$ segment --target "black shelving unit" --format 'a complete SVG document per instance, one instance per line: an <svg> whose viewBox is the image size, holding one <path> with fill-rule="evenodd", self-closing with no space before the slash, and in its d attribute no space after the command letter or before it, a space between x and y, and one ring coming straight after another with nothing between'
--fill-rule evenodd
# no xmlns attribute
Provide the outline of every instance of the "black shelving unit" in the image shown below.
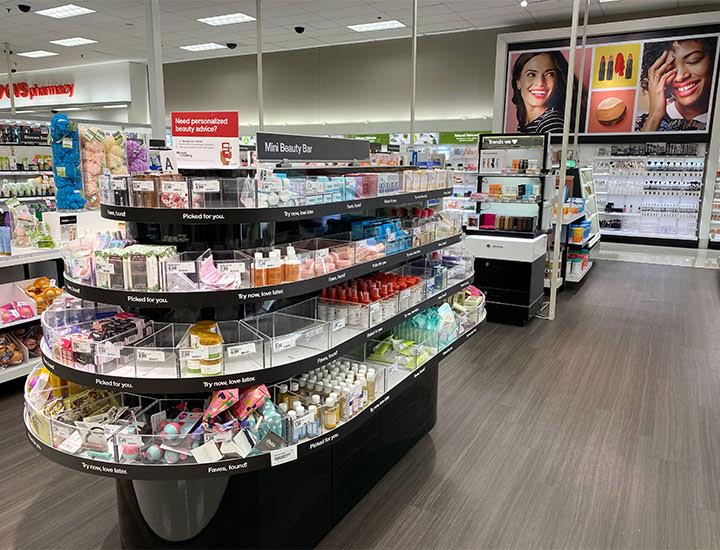
<svg viewBox="0 0 720 550"><path fill-rule="evenodd" d="M209 463L155 465L112 462L76 456L47 445L28 428L28 441L45 457L74 470L116 478L120 535L124 548L285 548L314 546L435 423L438 400L438 364L478 331L475 325L378 398L356 416L320 437L260 455ZM449 237L324 276L282 285L222 291L175 293L126 291L103 289L66 281L66 292L87 300L119 305L155 320L185 322L204 319L235 320L263 310L274 311L278 302L311 295L334 283L419 259L428 253L460 242L462 235ZM223 376L188 379L154 379L122 378L71 369L44 353L44 365L59 376L84 385L169 398L210 391L206 383L214 384L212 390L277 382L322 365L384 333L419 312L441 302L470 284L471 277L454 283L411 308L313 357L277 367ZM247 240L254 246L275 244L283 233L301 234L300 219L279 224L273 209L258 210L250 218L228 211L228 218L185 224L175 217L169 222L159 216L162 210L138 209L127 231L141 243L182 234L184 244L192 249L193 242L228 249ZM439 193L429 192L396 197L402 204L429 200ZM327 206L327 214L347 213L345 202ZM373 201L364 204L365 209L387 206ZM353 172L366 167L342 167ZM318 214L306 215L310 224ZM112 217L107 208L102 211L104 217Z"/></svg>

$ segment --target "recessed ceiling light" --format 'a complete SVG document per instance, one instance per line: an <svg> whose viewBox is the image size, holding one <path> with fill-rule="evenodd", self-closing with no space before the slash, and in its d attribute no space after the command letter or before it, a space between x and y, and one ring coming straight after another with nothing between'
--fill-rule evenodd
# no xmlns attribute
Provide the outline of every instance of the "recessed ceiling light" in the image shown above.
<svg viewBox="0 0 720 550"><path fill-rule="evenodd" d="M30 58L37 58L53 56L58 55L57 53L43 50L36 50L32 51L19 53L17 55Z"/></svg>
<svg viewBox="0 0 720 550"><path fill-rule="evenodd" d="M197 44L193 45L181 46L180 49L196 52L199 51L205 51L209 50L222 49L226 48L226 46L216 43L204 43L202 44Z"/></svg>
<svg viewBox="0 0 720 550"><path fill-rule="evenodd" d="M50 41L50 43L67 47L77 46L89 44L97 43L97 41L90 39L79 37L73 37L75 38L70 38L58 40Z"/></svg>
<svg viewBox="0 0 720 550"><path fill-rule="evenodd" d="M94 13L95 10L71 4L61 6L37 11L34 13L55 18L65 18Z"/></svg>
<svg viewBox="0 0 720 550"><path fill-rule="evenodd" d="M521 0L520 5L520 6L524 8L528 6L528 1L526 0Z"/></svg>
<svg viewBox="0 0 720 550"><path fill-rule="evenodd" d="M348 28L354 31L359 32L365 32L391 29L402 28L407 26L401 22L397 20L389 20L387 21L382 21L378 22L354 25L349 25Z"/></svg>
<svg viewBox="0 0 720 550"><path fill-rule="evenodd" d="M219 26L254 21L254 17L241 13L230 14L210 17L197 19L197 21L214 26Z"/></svg>

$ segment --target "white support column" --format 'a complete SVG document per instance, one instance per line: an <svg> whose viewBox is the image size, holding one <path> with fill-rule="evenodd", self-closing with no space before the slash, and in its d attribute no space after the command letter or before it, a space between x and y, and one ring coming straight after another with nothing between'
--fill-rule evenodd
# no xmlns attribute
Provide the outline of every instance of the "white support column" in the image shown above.
<svg viewBox="0 0 720 550"><path fill-rule="evenodd" d="M703 193L702 192L699 226L699 248L706 249L709 245L709 234L715 186L716 175L719 168L720 152L720 93L717 93L714 99L714 106L711 137L706 147L706 152Z"/></svg>
<svg viewBox="0 0 720 550"><path fill-rule="evenodd" d="M550 294L549 320L554 320L556 308L558 271L561 255L560 250L561 234L564 229L563 222L563 201L565 181L567 172L567 165L570 125L570 115L572 107L572 94L575 77L575 53L577 45L577 38L580 0L573 0L573 11L568 65L569 63L564 112L564 118L559 180L559 187L555 196L555 210L557 214L555 220L555 227L553 243L553 253L550 282L551 289Z"/></svg>
<svg viewBox="0 0 720 550"><path fill-rule="evenodd" d="M256 0L256 38L257 60L257 82L258 104L258 131L264 131L264 103L263 74L262 37L262 19L261 6L262 0Z"/></svg>
<svg viewBox="0 0 720 550"><path fill-rule="evenodd" d="M411 65L412 69L411 76L411 94L410 117L410 142L411 150L414 146L415 142L415 122L416 100L417 63L417 31L418 9L418 0L412 0L412 54Z"/></svg>
<svg viewBox="0 0 720 550"><path fill-rule="evenodd" d="M4 50L6 62L7 74L7 79L9 90L10 112L14 117L16 113L15 104L15 99L13 87L12 67L11 54L10 46L8 42L4 42Z"/></svg>
<svg viewBox="0 0 720 550"><path fill-rule="evenodd" d="M148 73L150 106L151 132L152 138L166 140L166 121L163 70L163 64L161 42L160 8L159 0L146 0L146 29L148 60Z"/></svg>
<svg viewBox="0 0 720 550"><path fill-rule="evenodd" d="M584 75L586 60L586 55L587 37L590 8L590 0L586 0L584 15L580 64L580 69L578 74L580 75L580 85L578 91L575 112L575 118L573 148L574 153L573 157L575 161L579 161L579 135L582 101L582 84L584 81Z"/></svg>

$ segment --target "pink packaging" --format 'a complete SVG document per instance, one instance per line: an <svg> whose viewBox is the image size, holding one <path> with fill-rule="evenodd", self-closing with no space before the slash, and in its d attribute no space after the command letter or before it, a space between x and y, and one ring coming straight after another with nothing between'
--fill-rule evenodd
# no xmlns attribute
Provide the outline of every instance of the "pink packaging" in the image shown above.
<svg viewBox="0 0 720 550"><path fill-rule="evenodd" d="M265 385L262 385L253 387L246 388L240 396L238 401L233 407L232 411L236 417L242 420L244 419L252 412L259 409L264 404L265 400L270 398L269 391Z"/></svg>

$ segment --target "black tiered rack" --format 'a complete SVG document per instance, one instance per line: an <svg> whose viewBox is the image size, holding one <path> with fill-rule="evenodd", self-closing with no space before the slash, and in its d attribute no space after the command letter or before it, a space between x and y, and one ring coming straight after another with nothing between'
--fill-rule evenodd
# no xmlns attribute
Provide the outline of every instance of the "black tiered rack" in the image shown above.
<svg viewBox="0 0 720 550"><path fill-rule="evenodd" d="M28 437L33 446L47 458L75 470L116 478L120 532L124 548L170 547L197 548L290 548L315 546L414 444L432 429L436 420L438 395L438 363L478 331L476 326L450 344L346 423L320 437L281 450L281 454L270 453L207 464L148 465L112 463L75 456L46 445L28 428ZM427 253L460 242L460 234L314 279L281 285L228 291L185 293L142 293L102 289L67 281L66 291L83 299L122 306L155 320L189 322L205 319L241 319L269 303L315 293L339 280L364 275L421 258ZM360 211L439 198L452 192L448 189L368 200L350 209L351 201L323 206L316 212L306 212L280 226L277 209L254 210L247 218L242 210L224 211L225 218L182 223L182 211L123 208L103 207L102 216L113 219L125 218L130 235L142 243L154 243L182 234L188 250L200 243L218 250L236 248L250 241L252 246L276 244L282 232L299 234L303 218ZM45 366L61 377L87 386L107 388L122 381L124 391L162 396L210 392L204 382L211 381L216 389L275 383L324 364L361 345L471 284L471 275L409 309L316 356L282 366L232 375L183 379L122 378L76 370L44 355ZM334 174L362 170L369 167L333 167ZM242 218L252 223L239 224Z"/></svg>

